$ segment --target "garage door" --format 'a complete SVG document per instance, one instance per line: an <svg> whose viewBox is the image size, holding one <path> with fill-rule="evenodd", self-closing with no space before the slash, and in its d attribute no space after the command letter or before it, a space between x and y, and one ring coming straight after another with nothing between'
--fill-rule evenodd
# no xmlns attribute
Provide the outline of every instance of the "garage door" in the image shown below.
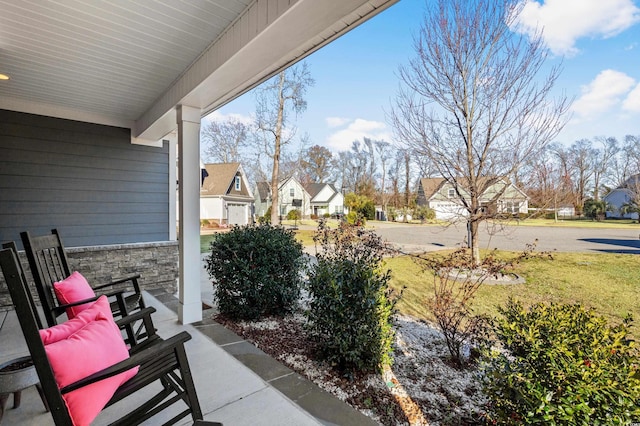
<svg viewBox="0 0 640 426"><path fill-rule="evenodd" d="M244 204L227 204L228 212L228 225L246 225L247 221L246 208Z"/></svg>

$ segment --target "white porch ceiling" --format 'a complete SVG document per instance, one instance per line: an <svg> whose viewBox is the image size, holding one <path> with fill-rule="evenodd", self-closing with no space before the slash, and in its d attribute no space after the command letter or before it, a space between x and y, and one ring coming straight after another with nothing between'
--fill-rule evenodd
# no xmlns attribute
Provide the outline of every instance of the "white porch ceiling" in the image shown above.
<svg viewBox="0 0 640 426"><path fill-rule="evenodd" d="M175 106L181 104L197 107L206 113L233 99L285 67L300 59L399 0L181 0L0 0L0 72L11 77L9 81L0 81L0 108L5 109L131 128L132 136L153 140L160 139L175 127Z"/></svg>

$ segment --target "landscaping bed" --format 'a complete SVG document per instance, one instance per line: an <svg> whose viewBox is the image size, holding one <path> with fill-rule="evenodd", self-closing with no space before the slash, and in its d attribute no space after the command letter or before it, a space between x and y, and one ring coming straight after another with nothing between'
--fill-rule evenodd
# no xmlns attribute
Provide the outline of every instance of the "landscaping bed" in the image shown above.
<svg viewBox="0 0 640 426"><path fill-rule="evenodd" d="M486 400L481 390L477 368L459 370L449 362L447 348L439 332L429 324L411 317L400 315L395 318L396 336L394 348L393 365L382 373L355 375L340 374L329 365L314 361L314 344L307 339L303 327L305 319L302 314L284 318L272 317L258 321L233 321L219 314L215 319L285 365L383 425L475 425L481 422L481 413Z"/></svg>

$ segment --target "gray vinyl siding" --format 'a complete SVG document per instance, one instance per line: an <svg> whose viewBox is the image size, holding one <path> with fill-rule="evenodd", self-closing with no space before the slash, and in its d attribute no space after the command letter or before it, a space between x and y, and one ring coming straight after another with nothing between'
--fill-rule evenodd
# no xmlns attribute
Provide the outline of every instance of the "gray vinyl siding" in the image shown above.
<svg viewBox="0 0 640 426"><path fill-rule="evenodd" d="M67 247L161 241L169 240L169 199L168 170L169 153L167 143L161 148L132 145L129 129L106 126L0 110L0 242L11 240L19 242L19 233L27 229L35 235L47 233L53 228L59 229Z"/></svg>

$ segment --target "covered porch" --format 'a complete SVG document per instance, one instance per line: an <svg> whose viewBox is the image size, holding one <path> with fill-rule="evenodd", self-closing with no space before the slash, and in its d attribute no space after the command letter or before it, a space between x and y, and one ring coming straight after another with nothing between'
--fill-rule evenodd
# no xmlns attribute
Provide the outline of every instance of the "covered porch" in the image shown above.
<svg viewBox="0 0 640 426"><path fill-rule="evenodd" d="M3 12L0 16L0 73L8 77L0 85L0 241L19 241L19 232L27 230L39 235L57 227L65 237L67 247L178 241L177 287L179 298L178 320L185 325L203 319L198 288L199 271L200 119L397 2L393 0L234 0L172 2L157 0L129 2L86 2L75 0L17 2L0 0Z"/></svg>
<svg viewBox="0 0 640 426"><path fill-rule="evenodd" d="M176 2L159 0L86 2L81 0L23 1L0 0L0 183L0 242L20 241L19 232L28 230L39 236L59 228L68 248L150 245L176 248L175 292L166 292L166 287L147 292L149 303L158 309L153 319L163 336L186 328L193 336L186 349L196 377L196 388L207 419L233 424L367 424L363 416L331 418L344 404L320 392L316 403L304 404L318 389L222 329L203 314L202 301L211 291L208 282L203 293L199 219L200 181L200 120L211 112L391 6L399 0L229 0ZM0 362L23 354L26 349L3 283L0 279ZM5 412L6 424L52 424L51 416L45 412L34 388L25 391L21 408ZM109 422L108 409L98 420L98 424ZM264 374L251 367L252 362L263 367Z"/></svg>

